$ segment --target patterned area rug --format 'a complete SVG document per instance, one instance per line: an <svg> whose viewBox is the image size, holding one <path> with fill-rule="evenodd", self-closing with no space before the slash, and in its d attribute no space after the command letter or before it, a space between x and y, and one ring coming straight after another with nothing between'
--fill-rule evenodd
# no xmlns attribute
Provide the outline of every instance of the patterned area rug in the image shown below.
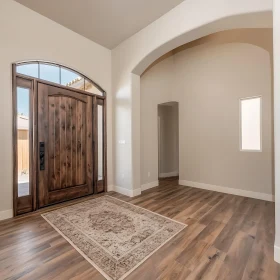
<svg viewBox="0 0 280 280"><path fill-rule="evenodd" d="M123 279L135 269L156 251L178 233L186 227L186 225L142 208L109 196L102 196L102 197L90 200L43 214L42 216L79 252L101 273L108 279L119 280Z"/></svg>

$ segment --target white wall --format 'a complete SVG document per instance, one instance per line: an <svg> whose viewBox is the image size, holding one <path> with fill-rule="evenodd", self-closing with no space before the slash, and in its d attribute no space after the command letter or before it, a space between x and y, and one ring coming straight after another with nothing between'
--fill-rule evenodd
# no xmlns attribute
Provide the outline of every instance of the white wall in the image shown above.
<svg viewBox="0 0 280 280"><path fill-rule="evenodd" d="M274 195L273 178L272 133L272 100L270 55L268 51L250 44L238 43L217 44L215 37L209 43L195 46L191 48L187 46L174 51L174 55L162 60L145 72L141 78L141 104L144 108L141 112L141 142L141 167L146 171L142 173L141 183L148 183L154 181L153 177L147 179L146 168L150 168L151 175L157 172L157 147L156 118L152 112L154 107L164 99L179 101L180 163L180 180L207 184L258 193L265 194L265 198ZM239 152L239 98L262 95L263 107L262 115L263 125L263 147L262 152ZM160 98L161 90L168 83L169 98L165 94ZM267 40L265 32L261 31L256 36ZM227 37L229 32L224 32L223 36ZM273 40L270 36L270 45ZM271 30L265 31L271 34Z"/></svg>
<svg viewBox="0 0 280 280"><path fill-rule="evenodd" d="M274 252L275 260L280 263L280 171L279 173L280 167L280 75L279 77L280 69L280 4L279 0L274 0L273 20L274 20L273 24L274 58L274 122L275 144L275 205L276 230L275 241L275 250Z"/></svg>
<svg viewBox="0 0 280 280"><path fill-rule="evenodd" d="M108 184L112 184L112 109L111 86L111 52L107 49L86 39L13 1L7 0L0 0L0 62L0 90L1 96L0 127L2 132L0 136L0 179L1 183L0 210L0 219L9 217L12 213L12 115L12 77L11 75L12 63L19 61L32 59L45 60L51 61L68 66L79 71L89 77L100 85L107 92L108 98L108 162Z"/></svg>

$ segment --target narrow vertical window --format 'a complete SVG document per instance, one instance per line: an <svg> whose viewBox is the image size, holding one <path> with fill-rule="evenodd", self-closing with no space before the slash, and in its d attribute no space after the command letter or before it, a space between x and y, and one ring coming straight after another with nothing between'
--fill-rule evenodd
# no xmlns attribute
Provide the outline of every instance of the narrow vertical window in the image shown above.
<svg viewBox="0 0 280 280"><path fill-rule="evenodd" d="M241 151L261 151L261 97L251 97L253 98L240 99L240 114L241 122L240 120L241 130Z"/></svg>
<svg viewBox="0 0 280 280"><path fill-rule="evenodd" d="M30 144L29 143L29 112L30 94L29 89L17 87L17 131L18 139L17 137L18 163L18 197L26 196L30 194L29 179L30 174L29 173L29 167L30 163L29 160L30 156L29 149Z"/></svg>
<svg viewBox="0 0 280 280"><path fill-rule="evenodd" d="M96 106L98 107L98 181L101 180L103 180L103 106L101 105Z"/></svg>

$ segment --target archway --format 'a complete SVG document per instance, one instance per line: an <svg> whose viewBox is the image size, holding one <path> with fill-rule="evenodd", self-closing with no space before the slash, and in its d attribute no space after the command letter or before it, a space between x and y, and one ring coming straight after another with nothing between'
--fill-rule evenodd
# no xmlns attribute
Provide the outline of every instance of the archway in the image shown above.
<svg viewBox="0 0 280 280"><path fill-rule="evenodd" d="M119 192L133 196L141 193L140 172L140 99L140 79L139 75L154 61L164 54L177 47L186 43L202 37L219 31L240 28L268 28L272 27L272 3L266 1L258 2L251 0L244 5L244 1L238 0L231 3L219 0L209 2L201 1L185 1L168 13L124 42L114 49L112 58L113 64L113 92L115 99L115 114L114 118L115 122L115 147L114 151L115 163L115 183Z"/></svg>
<svg viewBox="0 0 280 280"><path fill-rule="evenodd" d="M180 115L180 179L181 185L188 185L196 183L201 183L232 188L231 192L240 193L239 189L255 191L260 194L263 199L272 200L274 195L273 176L273 152L272 141L273 137L272 120L273 115L272 88L272 29L239 29L212 34L178 48L157 60L152 66L141 75L140 115L141 123L141 189L143 184L151 184L157 180L157 140L156 111L158 104L174 100L180 103ZM262 153L250 154L239 151L239 99L257 95L262 95L263 103L263 144L265 148ZM253 38L257 38L261 42L267 44L266 48L250 44ZM247 180L247 174L253 174L259 164L264 166L256 170L263 170ZM167 166L172 163L173 157L169 155L165 160ZM172 145L169 134L165 134L166 140ZM229 167L234 159L240 163ZM256 156L255 166L251 160L252 156ZM248 167L238 170L244 164ZM211 166L217 166L211 172ZM220 141L226 145L219 145ZM170 172L178 169L174 168ZM235 176L237 172L240 176Z"/></svg>
<svg viewBox="0 0 280 280"><path fill-rule="evenodd" d="M201 17L199 3L190 9L189 2L184 2L178 6L156 22L151 25L147 30L143 30L116 48L113 52L113 90L115 97L115 136L116 140L115 153L115 183L120 191L134 195L140 192L140 126L140 110L139 106L140 102L140 79L139 75L153 62L162 55L171 50L181 45L203 36L208 35L223 30L228 30L237 28L264 27L271 27L271 17L270 6L258 6L253 1L244 8L244 1L235 2L234 8L227 6L220 9L208 11ZM154 35L160 27L167 31L159 37L155 37ZM119 141L125 145L119 146ZM190 22L190 17L194 20ZM172 26L170 22L174 23Z"/></svg>

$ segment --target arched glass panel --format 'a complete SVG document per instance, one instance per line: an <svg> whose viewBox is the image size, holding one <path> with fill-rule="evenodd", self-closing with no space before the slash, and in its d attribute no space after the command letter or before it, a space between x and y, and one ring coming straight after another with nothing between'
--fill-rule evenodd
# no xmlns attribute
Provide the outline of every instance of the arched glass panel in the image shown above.
<svg viewBox="0 0 280 280"><path fill-rule="evenodd" d="M86 78L85 83L85 91L96 94L96 95L100 95L102 96L103 94L97 87L88 80Z"/></svg>
<svg viewBox="0 0 280 280"><path fill-rule="evenodd" d="M18 65L17 64L16 70L17 68L17 73L24 74L22 75L30 76L35 78L39 78L39 64L37 63L24 64L26 63Z"/></svg>
<svg viewBox="0 0 280 280"><path fill-rule="evenodd" d="M40 63L39 66L39 78L44 80L59 84L60 84L60 69L59 67L55 65L47 64Z"/></svg>
<svg viewBox="0 0 280 280"><path fill-rule="evenodd" d="M17 73L48 81L54 83L73 88L81 90L92 93L97 95L104 96L104 91L96 84L88 78L83 75L64 66L59 65L52 63L37 61L33 61L27 62L17 64L16 69Z"/></svg>
<svg viewBox="0 0 280 280"><path fill-rule="evenodd" d="M18 175L18 197L26 196L30 194L30 188L29 184L30 180L29 164L30 154L29 149L30 145L29 140L29 134L30 102L30 89L27 88L17 87L17 147L18 155L17 159L18 167L17 165Z"/></svg>
<svg viewBox="0 0 280 280"><path fill-rule="evenodd" d="M81 77L81 75L73 71L71 71L68 69L61 67L61 84L65 86L70 86L71 88L71 85L75 85L74 81L80 81L81 86L82 84L82 88L84 91L83 85L84 87L84 78ZM76 87L74 86L73 86L74 88Z"/></svg>

